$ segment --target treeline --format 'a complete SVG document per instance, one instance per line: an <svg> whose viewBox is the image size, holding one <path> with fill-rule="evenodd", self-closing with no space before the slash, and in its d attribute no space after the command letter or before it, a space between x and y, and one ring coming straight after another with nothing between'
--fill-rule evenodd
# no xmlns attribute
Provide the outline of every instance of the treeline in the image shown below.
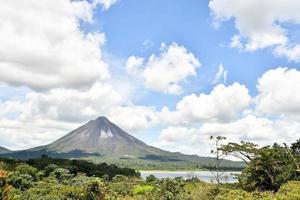
<svg viewBox="0 0 300 200"><path fill-rule="evenodd" d="M211 157L203 157L193 156L189 155L171 162L172 161L149 160L133 158L127 159L110 158L104 157L89 157L90 160L97 163L104 162L111 164L114 164L118 166L123 167L133 168L141 170L172 170L170 171L179 170L206 170L210 169L213 164L215 163L215 159ZM226 160L223 160L221 165L223 170L230 171L241 171L245 168L245 164L242 162Z"/></svg>
<svg viewBox="0 0 300 200"><path fill-rule="evenodd" d="M118 175L130 176L139 177L140 173L134 169L123 167L119 167L113 164L109 164L105 163L97 164L87 161L83 160L72 160L60 158L51 158L45 155L40 158L31 159L25 160L20 160L5 158L0 158L0 163L2 160L6 165L6 169L10 171L14 170L19 164L24 163L30 165L38 170L42 170L51 164L55 165L62 168L69 170L71 174L76 175L79 173L83 173L89 176L102 177L104 176L110 180L115 176Z"/></svg>

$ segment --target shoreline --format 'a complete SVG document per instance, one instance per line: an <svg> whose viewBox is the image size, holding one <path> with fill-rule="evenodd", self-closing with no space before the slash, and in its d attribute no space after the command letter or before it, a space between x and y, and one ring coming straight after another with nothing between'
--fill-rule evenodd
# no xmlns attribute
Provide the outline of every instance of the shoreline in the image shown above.
<svg viewBox="0 0 300 200"><path fill-rule="evenodd" d="M139 170L137 171L144 172L150 172L159 173L168 172L172 173L185 172L195 172L210 171L208 170Z"/></svg>
<svg viewBox="0 0 300 200"><path fill-rule="evenodd" d="M198 172L210 172L210 170L138 170L139 172L150 173L166 173L164 172L171 173L183 173ZM234 171L228 170L230 171L224 171L227 172L242 172L240 171Z"/></svg>

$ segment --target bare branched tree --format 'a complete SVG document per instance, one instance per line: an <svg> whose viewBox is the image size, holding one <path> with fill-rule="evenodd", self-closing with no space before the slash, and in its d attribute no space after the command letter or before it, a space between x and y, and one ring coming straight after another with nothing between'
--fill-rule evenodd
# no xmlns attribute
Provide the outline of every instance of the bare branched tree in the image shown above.
<svg viewBox="0 0 300 200"><path fill-rule="evenodd" d="M221 178L224 173L225 173L224 170L221 169L221 163L223 159L226 155L227 154L223 154L223 152L221 148L221 142L224 140L226 140L226 137L219 136L213 137L215 136L211 136L210 139L214 141L214 149L211 150L211 153L215 155L216 159L215 163L214 165L210 167L210 170L213 175L214 176L219 188Z"/></svg>

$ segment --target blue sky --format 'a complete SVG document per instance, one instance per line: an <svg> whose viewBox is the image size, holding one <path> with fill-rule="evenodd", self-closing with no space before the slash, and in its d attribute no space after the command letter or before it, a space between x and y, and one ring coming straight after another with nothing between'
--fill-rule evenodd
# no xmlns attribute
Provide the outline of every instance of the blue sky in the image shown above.
<svg viewBox="0 0 300 200"><path fill-rule="evenodd" d="M285 3L280 2L274 6L271 1L262 2L254 0L244 4L239 4L233 0L222 0L202 1L167 0L161 1L115 0L75 1L65 0L61 2L47 2L44 6L37 2L26 5L7 3L7 7L23 10L18 14L5 10L0 22L3 35L0 35L3 45L0 49L0 69L5 70L0 77L0 131L0 145L15 149L20 149L49 143L81 124L100 115L105 115L138 138L151 144L168 150L207 155L203 150L207 147L206 140L212 134L222 134L233 140L245 139L264 145L271 141L288 142L293 141L300 128L300 98L296 94L299 89L300 70L299 31L300 17L296 10L300 8L298 1L290 0ZM135 61L130 68L129 63L130 57Z"/></svg>
<svg viewBox="0 0 300 200"><path fill-rule="evenodd" d="M190 51L200 60L202 66L198 71L197 77L191 79L190 88L187 88L187 93L196 92L209 92L213 87L211 81L218 70L219 65L222 63L228 72L228 84L235 82L246 84L252 95L257 94L256 85L257 78L261 76L266 70L281 66L289 66L299 68L299 63L290 62L285 58L281 58L273 55L269 49L250 52L240 51L229 47L231 36L236 33L233 20L226 21L218 28L213 28L213 18L208 5L208 1L175 1L167 0L162 2L152 1L141 2L141 1L124 1L117 2L109 11L104 11L100 6L95 12L95 23L84 27L88 30L100 30L106 33L107 38L107 42L104 50L120 59L126 60L130 55L136 55L144 57L148 57L152 54L157 54L161 43L169 44L175 42L186 47ZM143 43L148 40L152 43L149 48L144 48ZM160 95L151 93L150 95ZM165 96L160 97L165 99Z"/></svg>

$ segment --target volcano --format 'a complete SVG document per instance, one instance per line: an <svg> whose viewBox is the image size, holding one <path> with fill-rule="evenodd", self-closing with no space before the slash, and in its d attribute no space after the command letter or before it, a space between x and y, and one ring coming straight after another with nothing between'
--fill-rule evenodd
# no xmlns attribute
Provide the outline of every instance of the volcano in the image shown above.
<svg viewBox="0 0 300 200"><path fill-rule="evenodd" d="M154 147L149 146L126 132L110 121L105 117L98 117L97 119L89 121L89 122L78 128L61 138L48 145L44 146L45 150L57 152L64 153L75 151L82 151L88 153L96 153L102 156L123 157L137 157L149 155L155 155L166 154L167 152Z"/></svg>

